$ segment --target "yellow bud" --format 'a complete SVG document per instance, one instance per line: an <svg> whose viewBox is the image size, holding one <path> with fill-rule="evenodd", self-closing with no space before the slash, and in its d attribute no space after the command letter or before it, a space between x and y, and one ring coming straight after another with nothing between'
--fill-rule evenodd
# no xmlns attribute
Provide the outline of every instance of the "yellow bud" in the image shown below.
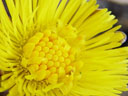
<svg viewBox="0 0 128 96"><path fill-rule="evenodd" d="M45 53L49 52L49 48L48 47L44 47L43 50Z"/></svg>
<svg viewBox="0 0 128 96"><path fill-rule="evenodd" d="M43 33L39 32L38 32L34 35L40 39L42 39L44 35Z"/></svg>
<svg viewBox="0 0 128 96"><path fill-rule="evenodd" d="M56 45L54 45L53 48L54 50L58 50L60 48Z"/></svg>
<svg viewBox="0 0 128 96"><path fill-rule="evenodd" d="M43 58L42 60L42 64L46 64L48 61L48 59L47 58Z"/></svg>
<svg viewBox="0 0 128 96"><path fill-rule="evenodd" d="M56 55L53 56L53 61L57 61L58 60L58 56Z"/></svg>
<svg viewBox="0 0 128 96"><path fill-rule="evenodd" d="M44 57L45 55L45 53L44 52L40 52L39 55L40 57Z"/></svg>
<svg viewBox="0 0 128 96"><path fill-rule="evenodd" d="M58 44L59 43L58 40L54 40L53 43L54 44Z"/></svg>
<svg viewBox="0 0 128 96"><path fill-rule="evenodd" d="M61 56L62 54L62 53L59 49L56 53L56 55Z"/></svg>
<svg viewBox="0 0 128 96"><path fill-rule="evenodd" d="M64 52L63 55L66 59L68 57L68 53L66 52Z"/></svg>
<svg viewBox="0 0 128 96"><path fill-rule="evenodd" d="M50 48L49 53L53 55L54 53L55 55L55 50L51 49Z"/></svg>
<svg viewBox="0 0 128 96"><path fill-rule="evenodd" d="M43 47L47 44L43 41L42 41L38 44L42 47Z"/></svg>
<svg viewBox="0 0 128 96"><path fill-rule="evenodd" d="M54 64L54 62L52 61L48 61L47 65L48 67L48 68L53 66Z"/></svg>
<svg viewBox="0 0 128 96"><path fill-rule="evenodd" d="M66 59L65 62L66 65L68 65L72 62L71 61L70 59Z"/></svg>
<svg viewBox="0 0 128 96"><path fill-rule="evenodd" d="M65 63L61 63L61 66L64 67L67 65Z"/></svg>
<svg viewBox="0 0 128 96"><path fill-rule="evenodd" d="M60 57L59 60L60 62L64 62L64 57Z"/></svg>
<svg viewBox="0 0 128 96"><path fill-rule="evenodd" d="M48 42L47 45L48 48L50 48L54 45L53 44L52 42Z"/></svg>
<svg viewBox="0 0 128 96"><path fill-rule="evenodd" d="M60 67L58 70L59 77L61 77L65 75L65 71L63 67Z"/></svg>
<svg viewBox="0 0 128 96"><path fill-rule="evenodd" d="M46 57L49 61L50 60L52 59L52 55L51 54L47 54Z"/></svg>
<svg viewBox="0 0 128 96"><path fill-rule="evenodd" d="M41 51L42 47L38 45L38 46L35 47L36 52L37 51Z"/></svg>
<svg viewBox="0 0 128 96"><path fill-rule="evenodd" d="M54 66L55 64L55 67L59 67L60 65L60 63L59 62L55 62Z"/></svg>
<svg viewBox="0 0 128 96"><path fill-rule="evenodd" d="M49 69L51 73L55 73L56 71L56 67L52 67Z"/></svg>
<svg viewBox="0 0 128 96"><path fill-rule="evenodd" d="M47 65L43 64L41 64L40 67L41 70L46 70L47 69Z"/></svg>
<svg viewBox="0 0 128 96"><path fill-rule="evenodd" d="M48 37L44 37L42 40L42 41L47 42L49 41L49 38Z"/></svg>

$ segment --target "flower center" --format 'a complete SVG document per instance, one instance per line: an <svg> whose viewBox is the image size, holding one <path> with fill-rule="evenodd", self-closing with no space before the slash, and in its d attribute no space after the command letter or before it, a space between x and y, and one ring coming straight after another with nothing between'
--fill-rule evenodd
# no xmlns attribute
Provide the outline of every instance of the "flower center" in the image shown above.
<svg viewBox="0 0 128 96"><path fill-rule="evenodd" d="M75 71L75 67L73 61L74 63L75 57L75 53L69 45L64 39L60 37L55 33L50 30L46 30L43 32L38 32L32 37L28 40L28 42L24 45L23 50L23 54L22 63L21 61L22 66L28 69L29 71L29 75L26 76L27 79L32 80L40 81L45 80L49 83L56 83L60 81L62 79L60 78L65 78L71 76L74 71Z"/></svg>

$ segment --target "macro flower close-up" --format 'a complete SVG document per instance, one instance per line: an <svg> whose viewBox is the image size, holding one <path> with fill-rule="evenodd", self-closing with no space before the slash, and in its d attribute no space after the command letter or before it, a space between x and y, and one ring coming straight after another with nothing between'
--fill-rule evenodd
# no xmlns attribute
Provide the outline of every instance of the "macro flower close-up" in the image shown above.
<svg viewBox="0 0 128 96"><path fill-rule="evenodd" d="M117 30L121 29L121 25L115 25L118 21L112 13L106 9L108 8L99 9L99 5L98 5L96 0L0 0L0 71L1 75L0 86L0 92L8 91L8 96L120 96L123 91L127 91L128 75L127 62L128 64L128 47L119 47L125 42L126 36L123 32Z"/></svg>

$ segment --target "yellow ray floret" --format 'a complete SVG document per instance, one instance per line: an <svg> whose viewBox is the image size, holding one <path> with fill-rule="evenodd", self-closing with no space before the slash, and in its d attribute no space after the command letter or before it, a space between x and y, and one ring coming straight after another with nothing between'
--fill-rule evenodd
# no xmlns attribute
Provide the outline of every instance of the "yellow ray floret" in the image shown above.
<svg viewBox="0 0 128 96"><path fill-rule="evenodd" d="M0 71L2 75L0 83L0 92L9 91L8 96L73 96L119 96L123 91L127 91L128 75L127 67L128 59L128 47L120 47L126 39L126 35L122 32L117 30L122 26L112 27L118 21L107 9L103 9L99 10L95 0L0 0L0 20Z"/></svg>

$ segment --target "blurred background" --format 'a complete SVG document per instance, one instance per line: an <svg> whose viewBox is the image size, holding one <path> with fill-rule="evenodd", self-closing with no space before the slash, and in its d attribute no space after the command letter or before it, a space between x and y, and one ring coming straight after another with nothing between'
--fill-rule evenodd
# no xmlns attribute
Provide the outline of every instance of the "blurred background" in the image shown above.
<svg viewBox="0 0 128 96"><path fill-rule="evenodd" d="M113 13L119 21L118 24L123 26L122 27L120 30L121 31L125 32L128 36L128 0L98 0L98 4L100 4L100 8L108 8L109 11L112 11L112 15ZM5 93L0 93L0 96L6 96L6 93L8 92L3 92ZM128 94L128 92L123 92L122 96L127 96ZM123 44L123 46L127 46L128 44L128 39L127 42Z"/></svg>
<svg viewBox="0 0 128 96"><path fill-rule="evenodd" d="M98 4L100 4L100 8L108 8L109 11L112 11L112 15L113 13L119 21L118 24L123 26L122 27L120 30L121 31L125 32L127 35L128 37L128 0L98 0ZM122 92L124 93L120 96L128 96L128 92ZM128 44L128 39L123 45L123 46L127 46Z"/></svg>

